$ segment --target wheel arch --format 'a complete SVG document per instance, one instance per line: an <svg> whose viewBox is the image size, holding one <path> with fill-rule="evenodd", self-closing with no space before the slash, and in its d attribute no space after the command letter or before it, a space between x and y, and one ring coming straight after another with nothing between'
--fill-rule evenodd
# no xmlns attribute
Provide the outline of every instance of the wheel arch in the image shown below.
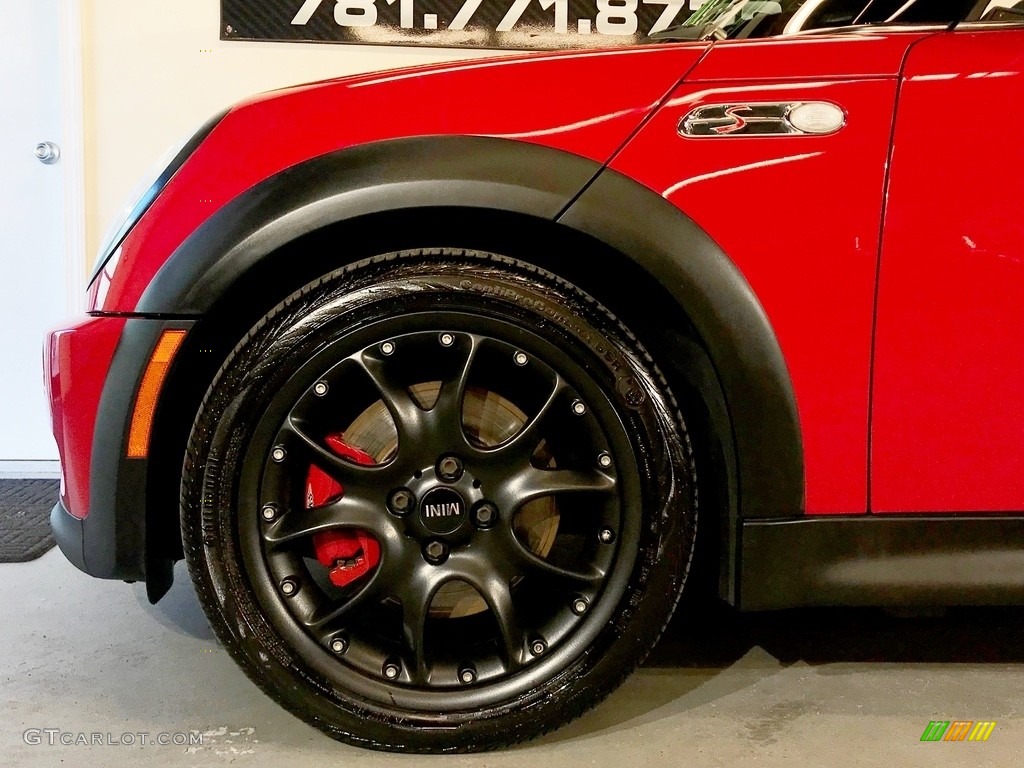
<svg viewBox="0 0 1024 768"><path fill-rule="evenodd" d="M504 141L500 160L493 156L494 140L441 141L436 152L427 152L430 142L386 142L371 149L379 165L385 143L392 159L408 149L409 166L396 161L377 171L392 178L383 195L367 169L355 199L351 196L355 181L323 169L345 167L373 168L369 157L343 163L338 157L318 158L302 172L293 169L267 189L257 188L216 216L185 244L146 290L141 308L148 312L201 315L170 375L155 427L147 495L147 560L164 560L179 557L176 509L158 499L177 499L177 477L190 425L205 391L227 353L259 318L286 296L322 274L376 253L428 245L492 250L536 264L578 284L612 309L651 348L692 421L698 468L713 480L701 486L701 508L719 523L720 594L734 600L739 516L793 516L803 509L803 460L793 393L778 344L757 299L726 255L690 220L651 191L588 160L552 150ZM442 190L422 199L424 177L442 172ZM493 186L479 177L496 173L514 181ZM492 155L485 167L468 160L477 154ZM613 211L644 211L644 216L608 216ZM412 205L401 205L401 195L411 195ZM413 182L402 181L402 173L413 173ZM347 189L331 196L338 183Z"/></svg>
<svg viewBox="0 0 1024 768"><path fill-rule="evenodd" d="M595 180L558 220L561 224L595 239L639 265L652 280L669 291L673 301L689 319L721 385L735 442L739 472L740 515L745 518L793 517L803 513L805 483L802 439L794 388L780 344L767 314L749 283L721 247L696 223L657 194L624 175L608 170ZM608 210L642 211L642 216L606 216Z"/></svg>

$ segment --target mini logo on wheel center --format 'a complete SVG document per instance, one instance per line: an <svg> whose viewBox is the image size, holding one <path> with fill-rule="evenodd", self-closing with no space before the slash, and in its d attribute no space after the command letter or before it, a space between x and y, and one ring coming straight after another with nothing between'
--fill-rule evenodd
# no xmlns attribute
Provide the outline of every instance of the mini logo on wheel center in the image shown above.
<svg viewBox="0 0 1024 768"><path fill-rule="evenodd" d="M449 503L435 504L425 505L424 516L429 518L448 517L458 516L462 514L461 504L454 502Z"/></svg>
<svg viewBox="0 0 1024 768"><path fill-rule="evenodd" d="M460 494L451 488L441 487L428 492L423 498L420 510L420 520L423 526L433 533L438 534L452 533L461 526L466 516L466 505Z"/></svg>

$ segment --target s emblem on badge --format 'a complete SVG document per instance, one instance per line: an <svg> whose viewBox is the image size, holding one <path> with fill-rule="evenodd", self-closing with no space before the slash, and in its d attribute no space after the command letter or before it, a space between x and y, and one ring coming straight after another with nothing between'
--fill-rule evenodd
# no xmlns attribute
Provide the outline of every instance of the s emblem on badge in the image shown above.
<svg viewBox="0 0 1024 768"><path fill-rule="evenodd" d="M727 108L724 112L724 116L732 119L734 123L720 125L713 128L712 132L717 135L724 135L734 133L745 130L748 126L746 119L740 115L741 112L746 113L750 113L751 107L744 105L739 105Z"/></svg>

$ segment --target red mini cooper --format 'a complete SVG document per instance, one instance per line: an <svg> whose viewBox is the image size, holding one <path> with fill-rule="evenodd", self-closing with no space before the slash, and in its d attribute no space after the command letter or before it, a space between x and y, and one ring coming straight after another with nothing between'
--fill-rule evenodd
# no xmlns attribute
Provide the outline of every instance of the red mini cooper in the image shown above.
<svg viewBox="0 0 1024 768"><path fill-rule="evenodd" d="M667 37L691 39L622 49L482 60L352 77L265 94L218 115L185 144L108 240L90 288L88 316L49 337L48 380L64 478L52 525L65 556L94 577L145 581L153 602L169 589L174 561L186 558L200 601L225 647L256 684L289 710L335 738L374 748L425 752L495 748L553 729L597 704L646 656L673 612L698 545L712 567L720 598L744 611L827 605L1024 604L1024 2L904 3L874 26L853 12L816 23L858 25L806 31L821 1L733 2ZM754 40L759 23L780 36Z"/></svg>

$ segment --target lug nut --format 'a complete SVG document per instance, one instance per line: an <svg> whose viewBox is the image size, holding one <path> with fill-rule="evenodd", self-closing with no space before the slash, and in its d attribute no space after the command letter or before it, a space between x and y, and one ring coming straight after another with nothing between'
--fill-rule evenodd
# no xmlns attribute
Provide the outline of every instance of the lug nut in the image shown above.
<svg viewBox="0 0 1024 768"><path fill-rule="evenodd" d="M445 347L450 347L454 344L455 338L451 333L442 333L439 338L441 345Z"/></svg>
<svg viewBox="0 0 1024 768"><path fill-rule="evenodd" d="M380 349L383 355L388 356L392 355L395 350L395 344L389 341L382 343Z"/></svg>
<svg viewBox="0 0 1024 768"><path fill-rule="evenodd" d="M332 651L340 655L346 653L348 645L346 641L342 638L335 638L330 645Z"/></svg>
<svg viewBox="0 0 1024 768"><path fill-rule="evenodd" d="M424 548L424 557L428 563L435 565L439 565L447 559L448 555L448 548L443 542L437 541L430 541Z"/></svg>
<svg viewBox="0 0 1024 768"><path fill-rule="evenodd" d="M543 655L547 649L546 643L540 639L536 639L531 642L530 648L531 652L534 656Z"/></svg>
<svg viewBox="0 0 1024 768"><path fill-rule="evenodd" d="M329 385L325 382L321 381L315 384L313 388L314 392L317 396L322 397L326 395L329 389Z"/></svg>
<svg viewBox="0 0 1024 768"><path fill-rule="evenodd" d="M290 597L296 594L299 588L297 583L293 580L287 579L281 583L280 588L283 594Z"/></svg>
<svg viewBox="0 0 1024 768"><path fill-rule="evenodd" d="M587 409L585 403L580 400L575 400L572 404L572 410L575 415L581 416L585 414Z"/></svg>
<svg viewBox="0 0 1024 768"><path fill-rule="evenodd" d="M514 354L514 361L516 365L521 366L525 366L528 361L528 356L523 352L519 351Z"/></svg>
<svg viewBox="0 0 1024 768"><path fill-rule="evenodd" d="M269 504L262 508L261 514L263 519L268 522L273 521L277 516L278 512L276 506Z"/></svg>
<svg viewBox="0 0 1024 768"><path fill-rule="evenodd" d="M613 463L612 458L610 454L606 452L601 452L598 457L598 462L599 466L606 469L611 467Z"/></svg>
<svg viewBox="0 0 1024 768"><path fill-rule="evenodd" d="M599 532L598 537L600 542L606 544L612 543L615 539L615 534L612 530L608 528L604 528Z"/></svg>
<svg viewBox="0 0 1024 768"><path fill-rule="evenodd" d="M415 504L415 498L409 490L402 488L394 491L389 495L387 504L391 512L396 515L401 516L407 515L411 511Z"/></svg>
<svg viewBox="0 0 1024 768"><path fill-rule="evenodd" d="M401 669L398 663L393 661L390 661L384 664L382 671L385 677L390 680L394 680L398 678L401 672Z"/></svg>
<svg viewBox="0 0 1024 768"><path fill-rule="evenodd" d="M572 611L577 615L582 615L588 610L588 601L582 597L574 600L572 604Z"/></svg>
<svg viewBox="0 0 1024 768"><path fill-rule="evenodd" d="M477 675L475 669L471 667L465 667L459 671L459 680L464 684L471 684L475 682L477 678Z"/></svg>
<svg viewBox="0 0 1024 768"><path fill-rule="evenodd" d="M444 456L437 462L436 471L440 479L447 482L454 482L460 479L463 473L463 463L457 456Z"/></svg>
<svg viewBox="0 0 1024 768"><path fill-rule="evenodd" d="M474 522L479 528L484 529L489 528L496 524L499 516L499 512L497 508L493 503L487 502L482 502L475 507L473 514Z"/></svg>
<svg viewBox="0 0 1024 768"><path fill-rule="evenodd" d="M279 463L283 462L286 458L287 454L286 450L280 446L276 446L272 451L271 455L274 462Z"/></svg>

